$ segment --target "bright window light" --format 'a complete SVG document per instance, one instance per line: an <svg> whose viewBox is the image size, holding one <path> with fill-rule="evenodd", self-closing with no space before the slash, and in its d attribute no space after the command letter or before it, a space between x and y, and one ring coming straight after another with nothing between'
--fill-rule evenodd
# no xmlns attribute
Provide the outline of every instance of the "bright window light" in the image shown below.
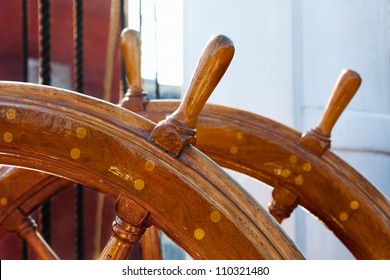
<svg viewBox="0 0 390 280"><path fill-rule="evenodd" d="M157 79L160 84L182 86L183 58L183 5L182 0L147 1L133 0L129 0L129 27L139 31L141 24L142 48L141 65L142 77L145 79L155 80L157 72ZM141 10L141 19L139 14Z"/></svg>

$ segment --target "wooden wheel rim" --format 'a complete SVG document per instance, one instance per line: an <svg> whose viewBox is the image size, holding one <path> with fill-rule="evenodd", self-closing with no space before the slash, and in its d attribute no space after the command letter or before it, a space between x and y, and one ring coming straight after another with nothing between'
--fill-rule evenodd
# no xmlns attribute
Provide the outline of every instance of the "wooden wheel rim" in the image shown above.
<svg viewBox="0 0 390 280"><path fill-rule="evenodd" d="M47 87L14 83L1 83L0 109L3 125L0 160L4 164L37 169L76 181L115 197L120 193L124 193L152 212L151 220L195 258L302 258L301 254L269 216L254 203L214 164L190 145L178 161L145 140L154 126L153 123L135 114L108 103L67 91ZM211 222L209 216L203 215L204 209L209 209L210 214L214 211L219 211L222 217L220 222ZM220 183L210 182L207 178L208 171L218 175ZM153 176L145 166L147 160L154 163ZM157 184L164 179L177 184L164 185L164 189ZM170 199L169 194L174 194L184 200Z"/></svg>
<svg viewBox="0 0 390 280"><path fill-rule="evenodd" d="M197 147L209 156L221 166L246 174L272 186L283 186L300 197L298 203L317 217L342 241L355 257L363 259L390 259L389 245L390 239L390 204L387 198L368 181L349 165L329 150L325 151L323 155L319 156L299 145L301 133L277 122L261 116L241 110L220 105L206 104L199 117L197 127ZM145 110L138 113L156 122L168 115L180 105L179 101L154 100L148 102Z"/></svg>

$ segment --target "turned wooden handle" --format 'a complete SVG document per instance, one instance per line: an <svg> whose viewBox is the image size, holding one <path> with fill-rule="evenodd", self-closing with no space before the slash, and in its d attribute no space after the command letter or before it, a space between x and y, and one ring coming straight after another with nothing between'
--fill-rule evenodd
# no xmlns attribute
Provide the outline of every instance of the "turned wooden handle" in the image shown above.
<svg viewBox="0 0 390 280"><path fill-rule="evenodd" d="M55 252L52 249L46 242L37 230L37 225L35 221L31 217L27 217L23 214L17 210L12 216L18 225L16 231L21 238L27 242L27 243L32 249L39 259L44 260L58 260L59 258Z"/></svg>
<svg viewBox="0 0 390 280"><path fill-rule="evenodd" d="M146 229L151 225L148 221L150 214L147 210L137 203L124 195L121 194L116 204L116 208L117 216L112 226L113 232L108 242L101 253L98 259L103 260L121 259L123 260L127 259L134 245L140 240Z"/></svg>
<svg viewBox="0 0 390 280"><path fill-rule="evenodd" d="M180 106L172 115L175 120L190 128L195 128L197 119L202 108L224 74L232 59L234 54L234 46L231 40L227 37L223 35L217 35L208 42L201 55L190 84Z"/></svg>
<svg viewBox="0 0 390 280"><path fill-rule="evenodd" d="M328 137L330 137L331 132L336 122L350 101L357 91L361 83L361 78L359 74L351 70L347 69L342 71L334 87L330 98L321 118L316 130Z"/></svg>
<svg viewBox="0 0 390 280"><path fill-rule="evenodd" d="M27 229L21 234L20 235L27 243L32 249L40 260L59 260L59 257L57 255L47 243L37 230L32 229L34 228L31 228Z"/></svg>
<svg viewBox="0 0 390 280"><path fill-rule="evenodd" d="M122 31L121 36L121 46L126 69L126 74L129 86L133 90L142 88L141 69L141 41L139 32L128 28L127 28Z"/></svg>
<svg viewBox="0 0 390 280"><path fill-rule="evenodd" d="M117 202L116 207L117 216L127 223L133 226L138 226L144 223L148 218L150 214L150 212L148 211L136 202L133 200L123 195L120 195Z"/></svg>

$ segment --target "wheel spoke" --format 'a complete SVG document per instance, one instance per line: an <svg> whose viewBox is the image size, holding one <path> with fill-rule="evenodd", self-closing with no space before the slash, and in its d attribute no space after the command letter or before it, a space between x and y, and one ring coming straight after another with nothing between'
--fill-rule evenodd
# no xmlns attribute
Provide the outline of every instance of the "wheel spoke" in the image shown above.
<svg viewBox="0 0 390 280"><path fill-rule="evenodd" d="M100 260L109 260L128 259L130 253L135 244L139 242L148 227L151 225L148 220L150 212L129 198L121 194L117 202L116 207L117 216L112 227L113 232L108 242L99 257Z"/></svg>
<svg viewBox="0 0 390 280"><path fill-rule="evenodd" d="M141 255L143 260L161 260L162 258L161 246L161 242L158 229L156 227L152 226L153 227L148 228L140 242L141 246Z"/></svg>
<svg viewBox="0 0 390 280"><path fill-rule="evenodd" d="M4 222L4 226L8 232L14 232L28 244L32 249L35 253L39 259L48 260L55 260L60 259L54 251L37 230L37 225L35 221L29 215L28 217L24 215L18 210L17 210Z"/></svg>

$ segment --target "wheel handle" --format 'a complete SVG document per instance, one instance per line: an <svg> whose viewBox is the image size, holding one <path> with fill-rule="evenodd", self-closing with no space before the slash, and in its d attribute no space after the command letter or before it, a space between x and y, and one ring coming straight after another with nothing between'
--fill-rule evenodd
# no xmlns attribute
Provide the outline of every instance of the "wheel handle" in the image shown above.
<svg viewBox="0 0 390 280"><path fill-rule="evenodd" d="M179 157L182 152L187 145L195 143L196 125L197 119L205 103L221 79L228 67L234 55L234 47L232 41L227 37L223 35L217 35L208 42L201 55L194 73L193 77L179 108L164 120L158 123L150 135L149 140L176 157Z"/></svg>
<svg viewBox="0 0 390 280"><path fill-rule="evenodd" d="M121 36L121 45L124 62L126 70L126 74L128 82L129 88L124 97L120 103L121 106L134 112L145 110L145 104L149 101L149 97L147 93L142 89L141 66L141 40L139 32L128 28L127 28L122 31Z"/></svg>
<svg viewBox="0 0 390 280"><path fill-rule="evenodd" d="M357 91L361 83L361 78L359 74L352 70L347 69L342 71L333 89L331 96L319 122L316 128L304 134L300 140L299 144L319 155L321 155L326 149L330 148L330 141L331 132L338 119Z"/></svg>

